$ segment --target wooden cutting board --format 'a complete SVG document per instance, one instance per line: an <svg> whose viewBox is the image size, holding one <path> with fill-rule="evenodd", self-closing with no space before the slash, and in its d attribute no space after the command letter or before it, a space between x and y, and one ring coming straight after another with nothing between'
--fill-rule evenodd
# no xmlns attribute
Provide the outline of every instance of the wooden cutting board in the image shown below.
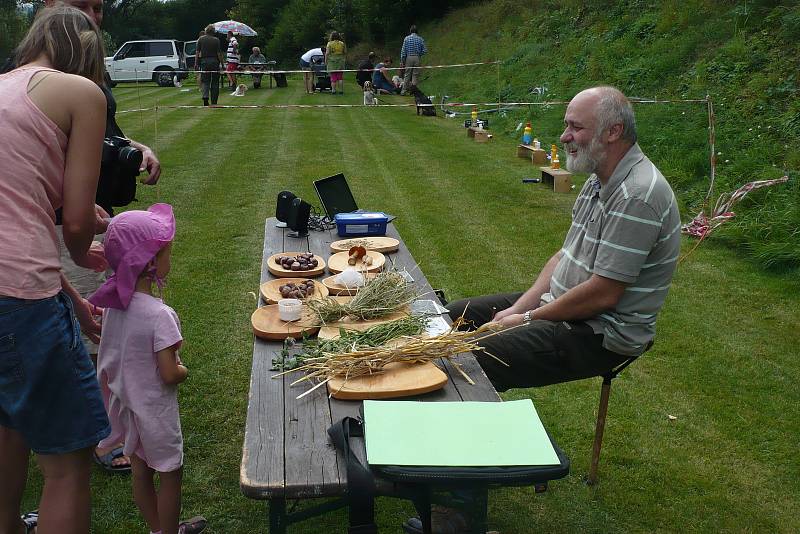
<svg viewBox="0 0 800 534"><path fill-rule="evenodd" d="M257 337L268 340L283 340L290 337L297 339L302 339L304 331L307 336L313 335L319 331L319 326L310 326L302 319L292 322L286 322L280 319L277 304L262 306L253 312L251 318L251 322L254 333Z"/></svg>
<svg viewBox="0 0 800 534"><path fill-rule="evenodd" d="M310 279L308 278L277 278L261 284L260 289L261 294L266 301L271 304L276 304L278 300L283 298L280 293L279 288L284 285L290 283L294 283L297 285ZM329 290L325 285L319 282L315 282L314 287L314 291L310 297L313 298L323 298L329 296Z"/></svg>
<svg viewBox="0 0 800 534"><path fill-rule="evenodd" d="M270 257L267 263L268 269L275 277L306 277L310 278L318 276L324 272L326 264L322 257L315 254L314 257L318 262L318 266L312 270L300 271L295 271L284 269L281 265L276 262L276 258L283 256L288 256L293 257L302 253L300 252L283 252L285 253L276 254Z"/></svg>
<svg viewBox="0 0 800 534"><path fill-rule="evenodd" d="M357 261L355 265L348 265L349 255L347 251L336 253L329 257L328 264L328 269L331 273L336 274L340 273L350 267L362 272L375 273L381 270L385 263L386 259L382 253L369 250L366 255L372 258L372 264L368 266L364 264L361 260Z"/></svg>
<svg viewBox="0 0 800 534"><path fill-rule="evenodd" d="M339 337L340 328L344 328L345 330L364 331L373 326L402 318L409 314L405 311L399 311L381 318L369 320L356 320L349 317L333 323L329 323L320 328L318 336L321 339L335 339Z"/></svg>
<svg viewBox="0 0 800 534"><path fill-rule="evenodd" d="M322 283L329 291L330 295L355 295L359 288L349 288L341 284L337 283L335 279L337 275L332 275L332 276L322 279ZM376 276L376 273L366 273L365 277L367 280Z"/></svg>
<svg viewBox="0 0 800 534"><path fill-rule="evenodd" d="M393 252L399 250L399 240L391 237L365 237L361 238L353 238L336 241L330 244L332 253L347 251L354 246L364 246L366 249L379 252Z"/></svg>
<svg viewBox="0 0 800 534"><path fill-rule="evenodd" d="M420 363L412 363L397 362L386 365L383 373L346 380L342 378L332 378L327 384L330 395L338 399L355 400L393 398L422 394L442 388L448 380L447 375L434 364L430 362Z"/></svg>

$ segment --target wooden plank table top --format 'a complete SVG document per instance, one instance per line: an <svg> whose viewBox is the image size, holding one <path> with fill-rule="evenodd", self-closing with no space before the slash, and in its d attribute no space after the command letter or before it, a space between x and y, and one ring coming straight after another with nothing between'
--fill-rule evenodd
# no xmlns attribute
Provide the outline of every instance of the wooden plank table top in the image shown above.
<svg viewBox="0 0 800 534"><path fill-rule="evenodd" d="M310 386L289 387L297 375L291 374L273 379L272 360L283 345L279 342L267 342L254 337L254 345L249 398L240 474L240 487L245 496L256 499L281 499L341 496L347 491L346 465L328 440L327 428L342 417L358 415L362 402L330 399L324 386L300 399L295 398ZM425 401L500 401L499 397L472 354L459 355L457 360L476 385L471 385L446 361L436 362L448 374L449 380L443 389L410 399ZM276 228L276 218L269 218L266 222L260 284L274 278L267 268L267 259L274 254L287 250L305 250L306 240L283 237L286 229ZM386 235L400 240L400 249L394 253L386 253L388 266L409 269L424 298L436 299L429 284L400 237L394 225L389 223ZM310 251L325 258L330 256L330 243L340 239L335 230L323 232L312 231L309 236ZM363 438L354 448L358 456L364 459Z"/></svg>

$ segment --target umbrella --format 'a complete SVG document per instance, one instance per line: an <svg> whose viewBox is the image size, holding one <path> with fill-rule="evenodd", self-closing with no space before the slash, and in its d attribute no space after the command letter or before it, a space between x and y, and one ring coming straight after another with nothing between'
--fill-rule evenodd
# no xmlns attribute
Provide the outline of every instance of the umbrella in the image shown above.
<svg viewBox="0 0 800 534"><path fill-rule="evenodd" d="M215 31L219 33L227 34L227 32L231 31L235 34L246 36L257 36L257 32L256 32L246 24L232 20L226 20L224 21L220 21L213 24Z"/></svg>

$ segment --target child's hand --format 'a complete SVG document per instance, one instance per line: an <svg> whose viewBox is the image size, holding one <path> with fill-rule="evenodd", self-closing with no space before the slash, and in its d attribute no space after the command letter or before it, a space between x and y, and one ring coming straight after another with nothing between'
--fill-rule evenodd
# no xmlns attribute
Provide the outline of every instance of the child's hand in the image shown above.
<svg viewBox="0 0 800 534"><path fill-rule="evenodd" d="M157 354L159 373L165 384L176 385L186 380L188 373L188 368L181 363L176 351L179 344L160 351Z"/></svg>

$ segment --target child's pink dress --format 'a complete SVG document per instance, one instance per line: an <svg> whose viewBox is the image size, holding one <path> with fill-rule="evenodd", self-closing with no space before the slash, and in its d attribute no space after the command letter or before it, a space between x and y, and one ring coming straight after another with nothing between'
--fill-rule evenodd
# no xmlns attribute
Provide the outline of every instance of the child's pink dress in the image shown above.
<svg viewBox="0 0 800 534"><path fill-rule="evenodd" d="M135 292L126 310L106 308L103 318L101 340L98 357L98 377L107 411L112 427L112 434L100 443L100 447L110 447L124 441L124 454L129 456L135 454L156 471L169 472L181 468L183 461L182 441L176 386L165 384L159 373L156 353L182 341L179 319L174 310L155 297L143 293Z"/></svg>

